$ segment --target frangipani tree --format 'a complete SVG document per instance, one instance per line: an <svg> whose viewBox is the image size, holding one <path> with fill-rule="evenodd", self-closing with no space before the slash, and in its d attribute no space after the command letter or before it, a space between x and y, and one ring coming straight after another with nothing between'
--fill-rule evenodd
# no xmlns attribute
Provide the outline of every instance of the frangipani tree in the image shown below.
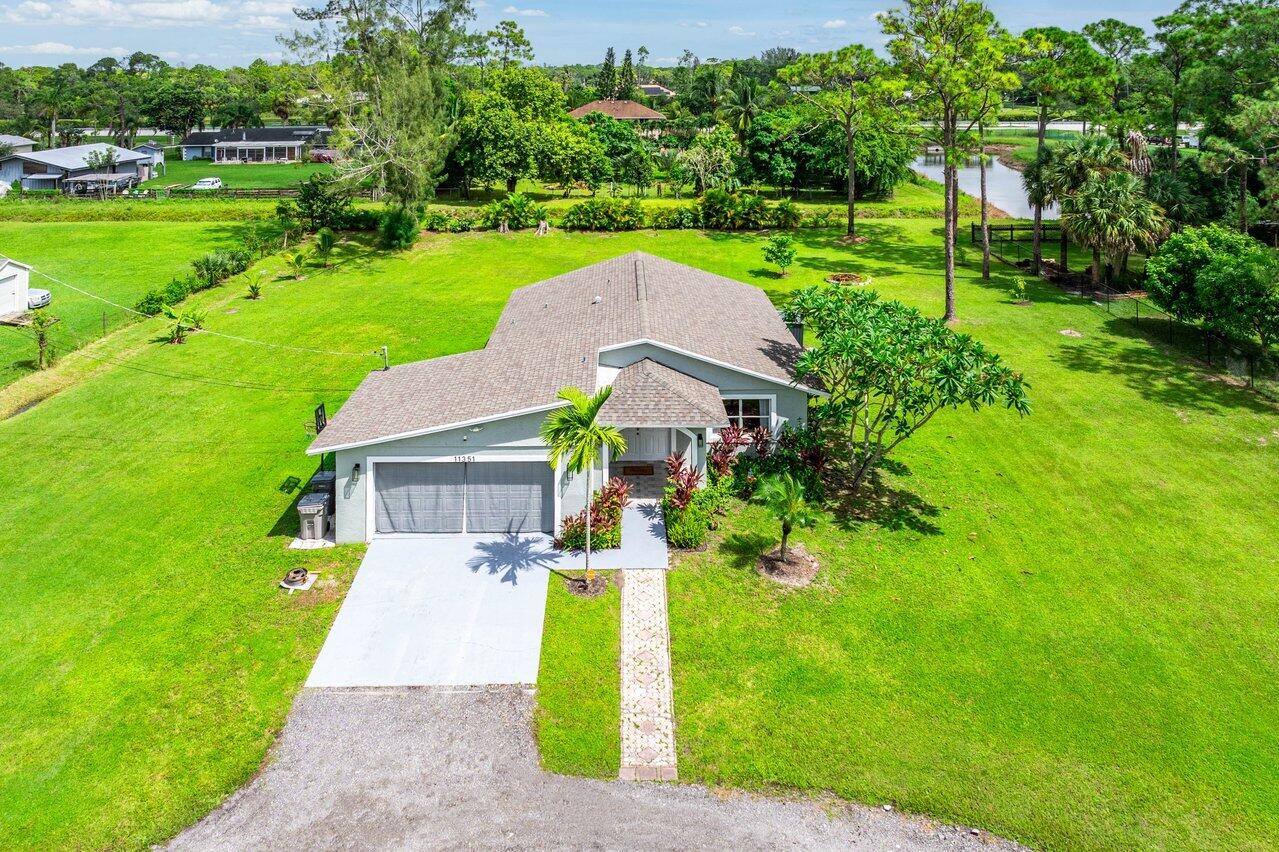
<svg viewBox="0 0 1279 852"><path fill-rule="evenodd" d="M595 464L605 449L615 457L626 452L626 442L618 428L598 423L599 412L611 394L612 386L607 386L591 396L576 387L567 387L560 390L558 398L569 403L548 413L540 429L540 436L548 448L548 464L555 470L562 458L570 472L577 474L586 473L587 480L585 565L588 584L595 577L590 566L591 544L591 504L594 498L593 476Z"/></svg>
<svg viewBox="0 0 1279 852"><path fill-rule="evenodd" d="M970 336L953 331L943 321L923 316L918 310L894 301L881 301L874 291L826 285L796 292L785 313L788 321L801 321L819 343L805 350L796 363L796 376L814 377L831 396L817 408L813 419L833 455L836 467L842 466L848 475L848 492L854 496L884 458L944 409L965 406L975 410L999 403L1025 416L1031 410L1022 377Z"/></svg>

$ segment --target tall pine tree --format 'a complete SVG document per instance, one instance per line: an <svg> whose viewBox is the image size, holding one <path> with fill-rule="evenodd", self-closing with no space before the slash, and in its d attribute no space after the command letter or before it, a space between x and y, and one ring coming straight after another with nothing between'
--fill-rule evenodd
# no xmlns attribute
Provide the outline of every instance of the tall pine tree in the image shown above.
<svg viewBox="0 0 1279 852"><path fill-rule="evenodd" d="M613 99L616 95L618 83L615 54L614 48L608 47L597 80L596 89L600 99Z"/></svg>
<svg viewBox="0 0 1279 852"><path fill-rule="evenodd" d="M635 69L633 63L631 49L626 49L618 77L617 91L615 96L620 99L633 99L637 81Z"/></svg>

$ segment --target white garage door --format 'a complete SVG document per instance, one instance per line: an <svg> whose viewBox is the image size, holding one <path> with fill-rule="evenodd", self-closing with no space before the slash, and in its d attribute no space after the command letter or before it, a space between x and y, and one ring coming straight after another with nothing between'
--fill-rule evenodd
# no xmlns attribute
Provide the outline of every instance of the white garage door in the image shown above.
<svg viewBox="0 0 1279 852"><path fill-rule="evenodd" d="M376 528L377 533L417 533L550 532L554 526L553 512L552 473L546 464L537 462L406 463L377 463L375 472Z"/></svg>

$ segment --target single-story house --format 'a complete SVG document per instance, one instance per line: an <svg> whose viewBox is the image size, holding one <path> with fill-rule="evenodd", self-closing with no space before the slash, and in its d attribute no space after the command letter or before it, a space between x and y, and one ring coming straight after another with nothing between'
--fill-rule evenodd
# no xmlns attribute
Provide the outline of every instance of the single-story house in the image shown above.
<svg viewBox="0 0 1279 852"><path fill-rule="evenodd" d="M19 135L5 134L0 134L0 147L5 147L12 153L25 153L34 150L37 143L33 140Z"/></svg>
<svg viewBox="0 0 1279 852"><path fill-rule="evenodd" d="M151 175L163 175L166 171L164 145L156 140L149 140L135 146L133 150L138 153L144 154L148 158L146 162L150 167Z"/></svg>
<svg viewBox="0 0 1279 852"><path fill-rule="evenodd" d="M621 429L628 447L621 457L601 459L595 484L630 467L662 472L664 459L673 453L704 474L707 447L730 422L748 428L805 424L810 396L822 393L795 381L792 370L802 344L760 288L636 251L519 289L511 295L485 348L371 372L322 430L307 453L336 455L336 541L360 542L387 535L498 532L557 532L562 518L585 507L587 476L568 473L562 461L552 469L539 431L547 412L566 404L556 394L569 385L590 393L611 384L613 391L599 417Z"/></svg>
<svg viewBox="0 0 1279 852"><path fill-rule="evenodd" d="M28 309L30 267L26 265L7 258L0 258L0 319L10 318L23 315Z"/></svg>
<svg viewBox="0 0 1279 852"><path fill-rule="evenodd" d="M11 184L19 179L24 190L62 189L67 179L79 179L82 185L86 179L96 178L123 185L132 185L148 179L151 175L146 155L106 143L92 143L53 149L9 154L0 160L0 181ZM114 153L114 162L111 166L90 165L90 157L107 153Z"/></svg>
<svg viewBox="0 0 1279 852"><path fill-rule="evenodd" d="M674 97L676 93L672 90L660 84L654 83L645 83L638 86L639 90L646 96L654 98L668 99Z"/></svg>
<svg viewBox="0 0 1279 852"><path fill-rule="evenodd" d="M187 134L180 142L183 160L207 159L219 163L271 163L304 161L310 148L326 146L330 130L322 126L274 126L270 127L199 131Z"/></svg>
<svg viewBox="0 0 1279 852"><path fill-rule="evenodd" d="M666 118L664 114L631 100L606 99L593 101L583 105L569 112L570 117L580 119L592 113L600 113L622 121L662 121Z"/></svg>

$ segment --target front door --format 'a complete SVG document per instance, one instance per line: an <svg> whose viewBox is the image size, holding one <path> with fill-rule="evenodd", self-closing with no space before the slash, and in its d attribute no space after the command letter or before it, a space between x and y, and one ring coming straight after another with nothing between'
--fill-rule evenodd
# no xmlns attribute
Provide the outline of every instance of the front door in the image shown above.
<svg viewBox="0 0 1279 852"><path fill-rule="evenodd" d="M666 428L632 428L621 429L627 444L627 451L617 459L620 461L658 461L670 454L670 430Z"/></svg>

